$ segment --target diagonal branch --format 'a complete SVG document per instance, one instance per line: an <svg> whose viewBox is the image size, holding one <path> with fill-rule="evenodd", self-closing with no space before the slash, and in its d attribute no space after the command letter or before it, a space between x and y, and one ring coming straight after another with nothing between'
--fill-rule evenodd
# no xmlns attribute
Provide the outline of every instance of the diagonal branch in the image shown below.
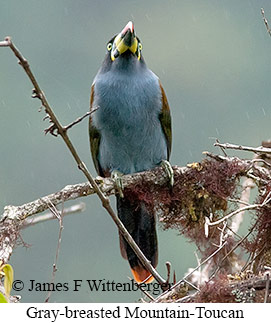
<svg viewBox="0 0 271 323"><path fill-rule="evenodd" d="M75 125L82 121L82 120L88 116L89 116L94 112L98 110L98 107L97 107L95 108L94 108L90 111L89 111L82 116L77 118L76 120L64 127L65 131L66 131L70 129Z"/></svg>
<svg viewBox="0 0 271 323"><path fill-rule="evenodd" d="M263 8L261 8L261 12L263 19L265 25L268 33L271 37L271 30L269 26L268 22L265 16L265 13Z"/></svg>

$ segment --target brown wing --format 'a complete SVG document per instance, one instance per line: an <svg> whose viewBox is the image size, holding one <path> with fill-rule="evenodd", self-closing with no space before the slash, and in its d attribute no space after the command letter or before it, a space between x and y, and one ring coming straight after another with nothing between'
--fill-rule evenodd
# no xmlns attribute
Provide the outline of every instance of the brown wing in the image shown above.
<svg viewBox="0 0 271 323"><path fill-rule="evenodd" d="M101 136L99 132L92 122L92 117L90 114L89 123L89 130L90 146L92 157L95 168L97 172L100 176L104 176L104 174L102 170L98 159L99 149L100 144ZM90 112L93 108L94 94L94 83L91 88L90 103Z"/></svg>
<svg viewBox="0 0 271 323"><path fill-rule="evenodd" d="M160 90L161 88L162 103L162 107L161 111L159 115L159 119L161 123L162 129L164 133L166 139L167 145L167 159L169 159L171 151L172 140L172 136L171 119L170 110L166 95L164 90L159 80Z"/></svg>

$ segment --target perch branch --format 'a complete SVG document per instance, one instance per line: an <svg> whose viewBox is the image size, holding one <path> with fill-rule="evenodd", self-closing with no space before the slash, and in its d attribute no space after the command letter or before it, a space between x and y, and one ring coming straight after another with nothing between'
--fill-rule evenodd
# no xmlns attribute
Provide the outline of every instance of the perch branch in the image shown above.
<svg viewBox="0 0 271 323"><path fill-rule="evenodd" d="M18 222L36 214L43 212L49 209L50 203L57 205L67 201L76 199L81 197L85 197L96 193L93 187L87 182L72 185L68 185L59 191L45 196L19 206L10 205L5 207L0 223L6 219L15 220ZM152 170L134 174L124 175L122 179L123 188L132 187L141 183L144 178L145 183L155 185L158 187L164 185L168 180L166 173L162 171L162 168L157 168ZM115 192L115 188L114 181L110 178L103 178L98 176L95 180L101 191L107 196L113 195ZM177 176L182 173L189 170L190 168L173 166L174 171Z"/></svg>
<svg viewBox="0 0 271 323"><path fill-rule="evenodd" d="M59 191L50 194L19 206L8 205L4 208L4 212L0 221L0 223L6 219L15 220L19 222L31 216L45 211L49 209L49 202L51 202L55 205L59 205L63 202L95 194L95 189L87 182L72 185L68 185ZM141 184L143 180L146 185L154 186L157 190L168 182L167 174L163 171L161 167L156 168L148 171L125 175L122 178L123 189L136 186ZM114 181L110 178L103 178L98 176L94 180L97 185L104 195L109 196L115 193ZM238 164L243 165L248 168L252 161L248 160L242 160L238 158L224 157L218 161L238 162ZM173 166L174 174L175 177L182 176L186 173L192 170L190 167ZM213 154L211 157L214 158Z"/></svg>
<svg viewBox="0 0 271 323"><path fill-rule="evenodd" d="M25 223L25 219L30 221L34 221L32 218L28 219L29 217L42 212L48 210L50 203L57 205L63 202L87 196L95 193L94 189L88 182L72 185L68 185L59 191L40 198L34 201L18 206L9 205L4 208L4 212L0 221L0 232L6 237L0 244L0 258L5 262L9 259L16 241L18 229L22 228L21 223ZM123 176L122 180L123 188L135 187L143 182L159 192L160 187L168 182L168 177L161 167L158 167L152 170L139 173L131 174ZM97 177L95 180L101 191L107 196L114 194L114 181L110 178L105 178ZM251 160L242 160L236 157L222 157L210 155L211 158L214 158L221 162L227 161L228 162L238 163L243 168L249 169L252 163ZM173 166L175 179L191 171L190 167ZM11 235L11 229L12 228L13 232Z"/></svg>

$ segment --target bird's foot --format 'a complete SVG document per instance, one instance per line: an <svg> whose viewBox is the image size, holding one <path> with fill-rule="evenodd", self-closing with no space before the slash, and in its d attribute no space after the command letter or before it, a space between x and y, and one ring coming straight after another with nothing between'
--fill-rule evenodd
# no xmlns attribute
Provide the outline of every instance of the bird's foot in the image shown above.
<svg viewBox="0 0 271 323"><path fill-rule="evenodd" d="M170 163L166 160L162 160L161 165L163 167L169 178L169 181L172 188L174 184L174 174L173 169Z"/></svg>
<svg viewBox="0 0 271 323"><path fill-rule="evenodd" d="M123 174L117 170L113 170L111 173L111 178L113 179L115 186L115 187L116 190L122 199L124 196L123 191L122 176Z"/></svg>

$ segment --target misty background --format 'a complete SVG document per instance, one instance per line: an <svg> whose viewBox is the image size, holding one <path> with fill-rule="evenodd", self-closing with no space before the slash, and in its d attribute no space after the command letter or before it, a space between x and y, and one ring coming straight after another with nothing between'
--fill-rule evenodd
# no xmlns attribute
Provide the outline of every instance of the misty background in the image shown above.
<svg viewBox="0 0 271 323"><path fill-rule="evenodd" d="M201 160L203 151L221 152L212 146L216 137L221 141L253 146L259 146L262 140L270 139L271 104L270 78L271 39L263 22L260 9L264 8L267 19L271 22L271 2L267 0L226 1L212 0L151 0L147 1L101 0L46 0L0 0L0 40L9 35L30 63L32 70L61 123L66 125L89 110L90 85L105 55L107 41L121 30L130 19L134 22L136 32L143 45L143 55L149 68L159 76L167 95L171 109L173 125L173 146L171 160L172 165L182 165ZM2 212L5 205L20 205L59 190L67 185L86 181L61 138L43 134L49 121L43 121L44 111L38 112L40 101L31 97L32 86L10 49L0 47L0 205ZM102 279L118 282L129 282L131 275L128 264L120 255L117 229L95 195L80 200L86 203L86 211L64 218L64 226L55 282L71 284L74 279ZM15 278L24 281L25 290L15 293L22 295L22 302L44 302L48 292L28 292L29 281L50 282L58 238L59 223L55 220L36 225L21 232L24 244L16 248L10 260L15 272ZM165 261L170 261L179 280L188 269L197 265L195 254L196 247L175 231L159 231L159 260L158 271L166 277ZM50 302L133 302L142 297L141 292L90 292L85 283L78 292L71 291L53 292ZM69 132L70 138L92 174L96 176L90 154L88 135L88 123L86 119ZM68 206L79 201L64 204Z"/></svg>

